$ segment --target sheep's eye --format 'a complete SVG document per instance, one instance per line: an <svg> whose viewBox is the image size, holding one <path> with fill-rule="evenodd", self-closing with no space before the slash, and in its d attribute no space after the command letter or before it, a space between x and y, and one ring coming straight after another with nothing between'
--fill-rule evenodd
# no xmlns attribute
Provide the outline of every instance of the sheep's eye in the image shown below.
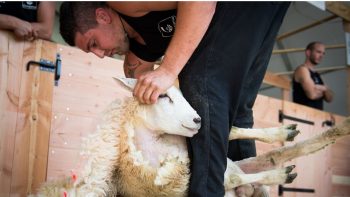
<svg viewBox="0 0 350 197"><path fill-rule="evenodd" d="M168 98L171 103L173 103L172 99L166 94L161 94L160 93L159 98Z"/></svg>
<svg viewBox="0 0 350 197"><path fill-rule="evenodd" d="M168 98L170 97L166 94L161 94L160 93L159 98L164 98L168 97Z"/></svg>

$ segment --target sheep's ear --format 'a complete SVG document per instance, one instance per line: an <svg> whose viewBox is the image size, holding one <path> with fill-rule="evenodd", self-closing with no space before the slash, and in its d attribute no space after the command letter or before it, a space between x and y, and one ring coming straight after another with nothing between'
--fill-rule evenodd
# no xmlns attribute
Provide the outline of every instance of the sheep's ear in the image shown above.
<svg viewBox="0 0 350 197"><path fill-rule="evenodd" d="M130 90L133 91L134 88L136 84L137 80L138 79L131 78L127 78L113 77L117 82L125 87Z"/></svg>

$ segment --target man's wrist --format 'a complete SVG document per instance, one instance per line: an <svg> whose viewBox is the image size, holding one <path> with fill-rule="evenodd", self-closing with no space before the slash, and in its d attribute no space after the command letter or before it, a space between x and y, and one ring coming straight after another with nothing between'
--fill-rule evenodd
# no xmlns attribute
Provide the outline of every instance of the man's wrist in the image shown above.
<svg viewBox="0 0 350 197"><path fill-rule="evenodd" d="M165 71L172 75L177 77L181 71L183 69L184 65L179 65L176 60L173 61L168 58L165 55L160 65L161 68L165 69Z"/></svg>
<svg viewBox="0 0 350 197"><path fill-rule="evenodd" d="M174 70L172 67L173 65L168 64L164 64L162 63L157 69L161 70L164 73L168 76L169 76L175 80L178 76L178 74L175 68Z"/></svg>
<svg viewBox="0 0 350 197"><path fill-rule="evenodd" d="M9 19L10 22L8 23L11 24L11 28L14 29L16 29L25 25L22 23L26 22L16 17L14 17L10 16Z"/></svg>

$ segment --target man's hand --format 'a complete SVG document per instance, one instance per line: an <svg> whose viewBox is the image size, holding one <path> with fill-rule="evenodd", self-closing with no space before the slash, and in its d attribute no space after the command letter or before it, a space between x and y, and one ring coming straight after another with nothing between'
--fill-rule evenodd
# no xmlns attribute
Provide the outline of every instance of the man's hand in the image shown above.
<svg viewBox="0 0 350 197"><path fill-rule="evenodd" d="M315 84L315 88L320 91L323 92L327 90L327 87L324 85Z"/></svg>
<svg viewBox="0 0 350 197"><path fill-rule="evenodd" d="M173 85L177 77L178 76L170 72L161 66L156 69L156 70L144 73L138 77L138 81L134 89L133 95L134 93L134 95L141 103L150 104L156 103L159 96L161 94L167 90L167 89Z"/></svg>
<svg viewBox="0 0 350 197"><path fill-rule="evenodd" d="M304 91L306 95L309 99L314 100L321 98L324 96L324 92L326 88L324 85L315 84L310 75L308 68L305 66L299 66L296 70L294 76L296 81L301 84Z"/></svg>
<svg viewBox="0 0 350 197"><path fill-rule="evenodd" d="M35 39L39 38L40 33L41 35L40 28L40 24L36 23L31 23L32 27L32 30L33 36Z"/></svg>
<svg viewBox="0 0 350 197"><path fill-rule="evenodd" d="M316 84L315 87L322 95L324 100L327 102L331 102L333 99L333 94L334 94L331 89L327 86L326 85L322 85Z"/></svg>
<svg viewBox="0 0 350 197"><path fill-rule="evenodd" d="M334 101L333 100L334 94L332 90L327 86L325 86L324 96L324 100L329 103L330 102Z"/></svg>
<svg viewBox="0 0 350 197"><path fill-rule="evenodd" d="M33 40L34 38L32 25L28 22L23 20L18 19L17 23L18 23L14 29L14 33L16 36L17 37L26 40Z"/></svg>

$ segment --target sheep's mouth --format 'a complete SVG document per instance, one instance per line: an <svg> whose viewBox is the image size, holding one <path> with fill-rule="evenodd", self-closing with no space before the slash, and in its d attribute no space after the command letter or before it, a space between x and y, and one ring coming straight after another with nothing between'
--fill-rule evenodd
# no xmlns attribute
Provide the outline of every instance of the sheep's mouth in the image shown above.
<svg viewBox="0 0 350 197"><path fill-rule="evenodd" d="M200 129L200 125L199 127L192 128L194 127L188 127L183 124L182 123L182 127L183 127L189 130L194 132L198 132L198 130Z"/></svg>

